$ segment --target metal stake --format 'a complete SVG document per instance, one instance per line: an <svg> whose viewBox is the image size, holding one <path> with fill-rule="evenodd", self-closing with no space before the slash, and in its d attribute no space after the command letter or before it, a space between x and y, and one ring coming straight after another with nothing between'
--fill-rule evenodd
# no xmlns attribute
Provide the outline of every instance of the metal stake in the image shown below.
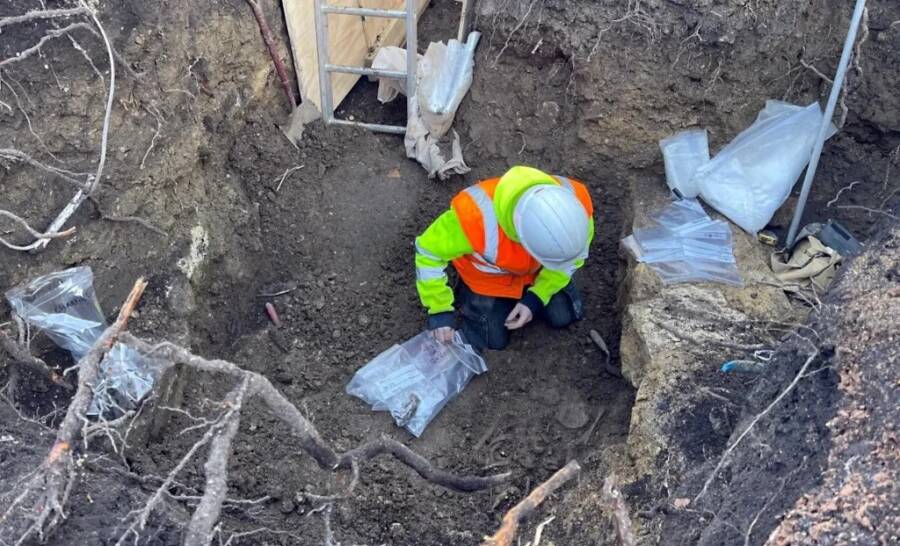
<svg viewBox="0 0 900 546"><path fill-rule="evenodd" d="M416 97L417 87L417 0L406 0L406 57L407 65L406 84L407 106L407 120L411 120L415 118L417 114L417 101Z"/></svg>
<svg viewBox="0 0 900 546"><path fill-rule="evenodd" d="M786 243L789 249L793 246L821 155L826 135L833 117L835 108L843 86L853 47L855 43L865 7L866 0L857 0L851 21L850 28L844 46L824 115L806 173L800 196L789 231Z"/></svg>

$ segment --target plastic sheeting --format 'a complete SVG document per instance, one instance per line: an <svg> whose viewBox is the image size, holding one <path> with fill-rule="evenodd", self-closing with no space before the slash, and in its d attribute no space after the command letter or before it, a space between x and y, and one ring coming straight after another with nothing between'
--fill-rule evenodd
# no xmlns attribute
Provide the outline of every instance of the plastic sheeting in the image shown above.
<svg viewBox="0 0 900 546"><path fill-rule="evenodd" d="M408 157L417 160L428 172L430 177L445 179L452 174L463 174L470 171L463 158L458 134L450 129L459 105L472 85L474 65L474 53L481 36L479 32L471 32L465 43L452 39L445 44L441 42L432 42L418 64L418 79L416 96L407 98L416 102L418 115L408 120L404 143ZM380 48L373 61L373 68L403 71L406 65L406 51L399 47ZM399 93L405 93L404 81L388 78L379 78L378 98L382 102L387 102L397 97Z"/></svg>
<svg viewBox="0 0 900 546"><path fill-rule="evenodd" d="M423 332L400 345L395 345L380 354L358 371L346 387L346 392L369 403L374 411L389 411L397 424L416 436L420 436L431 421L450 400L460 393L474 376L486 372L487 368L484 361L471 346L465 343L457 331L453 343L447 344L436 341L429 332Z"/></svg>
<svg viewBox="0 0 900 546"><path fill-rule="evenodd" d="M792 188L808 163L823 116L818 102L805 107L770 100L759 114L757 120L720 151L710 162L700 167L689 184L699 188L701 198L746 231L754 235L764 228L789 195ZM837 130L832 128L829 139Z"/></svg>
<svg viewBox="0 0 900 546"><path fill-rule="evenodd" d="M694 129L680 132L658 142L663 155L667 184L670 189L679 191L681 197L694 198L698 196L700 191L694 175L700 167L709 162L710 158L708 143L708 133L706 129Z"/></svg>
<svg viewBox="0 0 900 546"><path fill-rule="evenodd" d="M646 263L658 274L665 285L686 282L715 282L738 286L743 284L733 253L733 245L731 229L727 222L711 219L703 209L699 202L693 199L684 199L675 202L655 214L652 218L656 226L635 230L634 234L622 240L622 244L639 262Z"/></svg>
<svg viewBox="0 0 900 546"><path fill-rule="evenodd" d="M45 332L57 345L69 351L76 361L80 360L108 327L94 292L92 270L88 267L77 267L36 278L25 285L8 291L6 295L15 313L22 319ZM118 415L131 408L150 391L156 379L159 368L157 363L127 346L116 343L100 364L100 381L94 388L94 395L88 415Z"/></svg>
<svg viewBox="0 0 900 546"><path fill-rule="evenodd" d="M404 71L406 66L406 49L394 46L389 46L380 48L372 60L372 69ZM381 103L385 103L393 101L401 94L406 94L406 80L394 78L377 78L373 76L369 76L369 81L378 80L378 85L377 98ZM418 61L422 62L420 54Z"/></svg>

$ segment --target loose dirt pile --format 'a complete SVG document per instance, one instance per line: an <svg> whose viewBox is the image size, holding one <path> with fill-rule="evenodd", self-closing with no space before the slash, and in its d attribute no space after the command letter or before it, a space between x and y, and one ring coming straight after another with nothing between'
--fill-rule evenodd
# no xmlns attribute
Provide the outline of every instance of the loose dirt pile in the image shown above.
<svg viewBox="0 0 900 546"><path fill-rule="evenodd" d="M475 82L455 121L472 174L445 182L428 180L419 166L404 158L400 138L311 125L296 149L280 132L288 111L251 13L244 0L125 2L99 4L99 15L122 59L112 115L109 155L95 206L87 202L72 220L79 232L34 256L0 249L0 289L72 265L91 265L104 310L112 313L139 274L149 276L150 286L132 328L151 339L172 339L204 355L227 358L269 378L339 450L385 434L402 440L443 468L463 472L514 471L510 486L465 496L428 485L400 465L384 459L364 464L355 498L337 505L330 521L337 540L347 544L473 544L495 529L502 513L574 456L592 482L620 462L634 396L628 384L604 373L587 333L594 328L607 340L617 365L621 281L624 273L617 247L630 216L630 191L636 180L663 179L656 140L688 125L710 126L714 151L750 122L768 97L809 104L829 88L805 63L831 74L849 13L825 0L794 1L585 2L481 0L476 25L485 35L476 60ZM488 355L489 373L478 379L432 423L422 438L414 439L342 391L355 370L383 348L419 332L425 321L414 291L412 241L458 190L480 178L497 175L514 164L528 164L586 181L598 206L598 235L580 280L589 319L562 333L535 324L505 352ZM900 8L884 0L869 6L868 36L849 84L847 124L827 147L808 217L837 217L864 239L896 201L900 108L891 86L897 81ZM46 43L41 54L3 68L0 95L0 146L24 150L38 160L79 173L95 170L108 76L102 42L85 29ZM196 438L178 432L213 413L229 385L192 371L185 376L182 413L172 413L167 425L140 432L118 453L100 438L84 452L84 471L72 491L67 520L49 541L60 544L116 542L122 516L145 501L158 476L166 474ZM226 503L221 535L266 529L231 543L314 544L322 542L322 520L303 496L339 486L294 445L272 417L249 407L234 444L228 495L233 499L266 499L254 504ZM45 456L69 392L31 376L0 408L0 491L6 491ZM45 226L70 197L73 189L46 172L25 165L1 163L2 208L14 211L36 226ZM187 466L146 532L147 543L174 544L203 484L202 457ZM374 121L403 122L404 104L378 105L373 83L360 82L338 114ZM580 527L549 526L544 533L558 544L605 544L613 538L600 511ZM457 2L433 1L418 30L423 42L455 36ZM12 58L59 22L4 27L0 59ZM556 416L573 407L600 422L592 433L564 427ZM630 484L630 502L640 509L652 508L668 494ZM33 351L61 370L72 364L67 356L39 337ZM15 0L0 7L0 18L42 7L38 1ZM277 3L264 6L274 32L287 42ZM285 327L273 329L262 310L265 302L274 303ZM783 510L814 482L786 486ZM100 219L105 216L139 216L154 226ZM823 386L823 409L837 396L833 379ZM758 529L773 528L776 508L771 504ZM860 182L831 203L840 188ZM811 445L826 449L823 433Z"/></svg>

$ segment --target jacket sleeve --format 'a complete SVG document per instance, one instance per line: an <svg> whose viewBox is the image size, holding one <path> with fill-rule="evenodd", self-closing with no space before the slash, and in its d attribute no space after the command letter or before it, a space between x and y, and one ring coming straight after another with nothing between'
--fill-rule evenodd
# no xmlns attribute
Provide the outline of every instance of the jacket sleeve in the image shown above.
<svg viewBox="0 0 900 546"><path fill-rule="evenodd" d="M451 208L438 217L415 241L416 253L415 257L416 275L416 286L421 303L426 307L429 315L429 328L452 326L454 318L453 313L454 296L445 270L451 260L473 252L473 249L467 238L456 213Z"/></svg>
<svg viewBox="0 0 900 546"><path fill-rule="evenodd" d="M575 271L583 266L588 255L590 246L594 235L594 223L592 218L589 225L589 234L587 243L583 252L568 271L559 271L542 268L534 282L520 302L529 307L534 314L548 304L549 300L558 292L568 285Z"/></svg>

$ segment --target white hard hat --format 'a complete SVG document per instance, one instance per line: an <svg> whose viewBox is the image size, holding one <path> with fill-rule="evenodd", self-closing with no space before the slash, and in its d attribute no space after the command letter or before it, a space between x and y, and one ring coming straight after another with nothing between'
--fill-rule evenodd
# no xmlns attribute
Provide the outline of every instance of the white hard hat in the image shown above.
<svg viewBox="0 0 900 546"><path fill-rule="evenodd" d="M589 218L586 210L571 190L555 185L538 185L527 190L520 198L514 210L514 226L522 244L528 252L544 266L553 270L565 271L570 269L575 261L582 256L588 244L589 230Z"/></svg>

